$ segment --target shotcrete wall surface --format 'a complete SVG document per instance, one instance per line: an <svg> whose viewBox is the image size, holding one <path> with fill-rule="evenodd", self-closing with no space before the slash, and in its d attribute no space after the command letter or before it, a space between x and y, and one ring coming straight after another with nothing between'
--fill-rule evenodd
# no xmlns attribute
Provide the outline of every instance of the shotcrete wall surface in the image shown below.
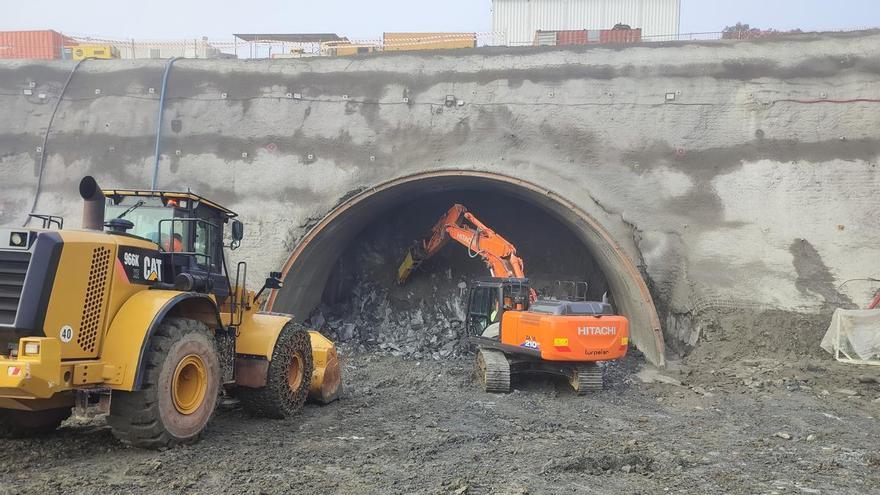
<svg viewBox="0 0 880 495"><path fill-rule="evenodd" d="M813 313L868 300L871 286L843 281L880 275L877 166L880 144L880 32L813 34L755 42L704 42L565 49L492 49L301 60L243 61L177 60L170 72L162 130L159 188L191 189L239 212L247 227L244 244L233 256L249 262L250 281L282 266L296 268L295 254L308 250L301 242L318 225L330 250L341 250L327 234L334 228L327 214L340 215L347 202L412 178L438 173L480 176L484 182L460 186L471 189L523 181L508 192L546 210L571 227L603 269L615 298L635 318L641 346L656 363L659 344L645 340L661 326L668 344L681 348L698 342L703 314L717 307ZM149 188L153 170L159 97L165 61L86 61L76 70L52 119L54 107L74 64L70 62L3 61L0 65L0 189L0 224L21 225L30 209L46 154L36 211L66 216L69 226L77 226L81 207L75 191L78 178L91 173L106 187ZM322 291L327 267L312 267L312 276L288 281L290 289L313 295ZM281 291L273 309L288 310L301 299ZM362 215L365 223L395 206L390 203ZM348 226L340 243L357 233ZM40 149L51 118L47 148Z"/></svg>

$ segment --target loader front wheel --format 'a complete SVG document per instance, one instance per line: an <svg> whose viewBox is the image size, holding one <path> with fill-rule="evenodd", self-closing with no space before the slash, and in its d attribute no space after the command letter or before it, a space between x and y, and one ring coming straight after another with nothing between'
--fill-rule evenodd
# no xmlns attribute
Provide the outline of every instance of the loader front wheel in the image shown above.
<svg viewBox="0 0 880 495"><path fill-rule="evenodd" d="M71 407L33 411L0 409L0 438L20 438L43 435L53 432L65 420L70 417L72 411Z"/></svg>
<svg viewBox="0 0 880 495"><path fill-rule="evenodd" d="M133 392L115 391L112 396L109 421L114 435L124 443L143 448L165 448L178 444L197 442L214 411L218 400L221 371L213 336L205 324L195 320L180 318L169 318L162 323L149 341L145 359L141 389Z"/></svg>
<svg viewBox="0 0 880 495"><path fill-rule="evenodd" d="M277 419L289 418L299 412L306 400L311 382L313 367L313 357L310 337L307 330L291 320L285 326L277 338L269 364L266 385L260 388L239 387L237 393L244 407L253 415Z"/></svg>

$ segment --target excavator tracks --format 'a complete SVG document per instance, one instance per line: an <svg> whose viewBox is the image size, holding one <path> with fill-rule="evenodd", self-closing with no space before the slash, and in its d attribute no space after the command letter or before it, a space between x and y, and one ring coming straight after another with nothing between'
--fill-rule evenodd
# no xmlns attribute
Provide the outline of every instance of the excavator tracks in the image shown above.
<svg viewBox="0 0 880 495"><path fill-rule="evenodd" d="M599 392L603 390L604 383L603 372L603 368L594 363L579 364L575 371L575 375L572 381L572 385L578 395L582 395L593 392Z"/></svg>
<svg viewBox="0 0 880 495"><path fill-rule="evenodd" d="M495 393L506 393L510 391L510 365L508 360L504 353L500 351L491 349L479 349L476 359L476 370L477 376L486 392Z"/></svg>

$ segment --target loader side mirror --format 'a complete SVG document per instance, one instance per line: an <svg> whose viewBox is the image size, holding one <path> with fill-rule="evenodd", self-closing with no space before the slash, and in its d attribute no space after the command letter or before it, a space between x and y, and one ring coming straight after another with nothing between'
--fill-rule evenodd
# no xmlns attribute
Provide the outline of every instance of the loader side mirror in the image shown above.
<svg viewBox="0 0 880 495"><path fill-rule="evenodd" d="M243 239L244 231L244 224L236 219L232 221L231 228L231 233L233 241L240 241Z"/></svg>
<svg viewBox="0 0 880 495"><path fill-rule="evenodd" d="M244 224L240 221L236 219L233 219L231 225L231 233L232 241L230 245L230 249L234 250L239 247L243 238L244 232Z"/></svg>

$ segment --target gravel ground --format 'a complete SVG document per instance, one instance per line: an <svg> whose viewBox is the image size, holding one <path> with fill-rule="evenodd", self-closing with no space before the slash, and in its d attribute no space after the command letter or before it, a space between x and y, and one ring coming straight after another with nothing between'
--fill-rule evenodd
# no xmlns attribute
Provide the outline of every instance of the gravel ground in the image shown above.
<svg viewBox="0 0 880 495"><path fill-rule="evenodd" d="M344 373L347 391L343 399L328 406L309 406L293 421L253 419L232 404L220 409L200 444L158 452L130 449L117 444L102 419L68 421L55 435L37 439L4 441L6 454L0 459L1 493L462 493L880 493L880 456L877 445L880 389L869 369L842 365L825 358L720 360L712 365L701 355L698 367L686 360L658 373L635 355L607 368L608 389L588 397L576 397L563 381L545 377L527 377L515 382L515 392L505 395L484 394L476 384L469 359L419 361L372 354L345 357Z"/></svg>

